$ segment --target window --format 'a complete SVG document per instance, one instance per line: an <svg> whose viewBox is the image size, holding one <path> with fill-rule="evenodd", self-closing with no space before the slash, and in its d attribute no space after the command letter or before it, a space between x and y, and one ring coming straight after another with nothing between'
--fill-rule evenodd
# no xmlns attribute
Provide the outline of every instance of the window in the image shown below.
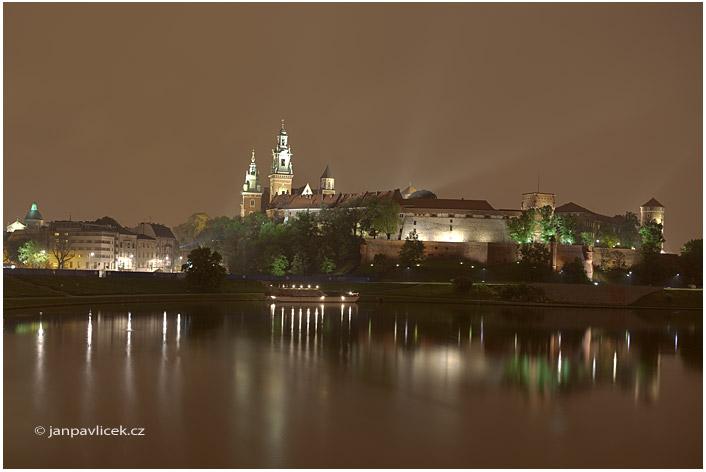
<svg viewBox="0 0 706 472"><path fill-rule="evenodd" d="M252 199L250 201L250 207L254 207L255 205L255 201L256 200Z"/></svg>
<svg viewBox="0 0 706 472"><path fill-rule="evenodd" d="M281 159L281 166L285 166L285 159Z"/></svg>
<svg viewBox="0 0 706 472"><path fill-rule="evenodd" d="M453 219L450 219L450 223L452 224L453 223Z"/></svg>
<svg viewBox="0 0 706 472"><path fill-rule="evenodd" d="M450 225L450 231L453 231L453 225Z"/></svg>
<svg viewBox="0 0 706 472"><path fill-rule="evenodd" d="M415 225L416 227L417 222L415 221L417 220L413 221L413 225Z"/></svg>

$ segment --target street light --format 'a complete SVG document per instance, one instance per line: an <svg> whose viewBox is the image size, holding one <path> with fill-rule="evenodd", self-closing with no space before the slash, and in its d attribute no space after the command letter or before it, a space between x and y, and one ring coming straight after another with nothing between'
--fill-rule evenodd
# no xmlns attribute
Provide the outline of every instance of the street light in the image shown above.
<svg viewBox="0 0 706 472"><path fill-rule="evenodd" d="M91 256L92 258L95 254L92 252L90 253L89 254L89 271L91 268Z"/></svg>

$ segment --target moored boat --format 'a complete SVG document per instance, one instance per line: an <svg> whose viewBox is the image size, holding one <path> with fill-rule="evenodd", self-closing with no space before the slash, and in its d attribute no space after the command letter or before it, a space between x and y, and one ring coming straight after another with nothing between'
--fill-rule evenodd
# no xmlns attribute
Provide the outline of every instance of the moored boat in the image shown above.
<svg viewBox="0 0 706 472"><path fill-rule="evenodd" d="M351 291L346 292L342 291L322 291L318 286L314 287L309 286L305 287L303 285L297 286L295 285L291 287L272 287L270 291L265 294L267 300L270 300L276 303L351 303L356 302L359 298L359 294Z"/></svg>

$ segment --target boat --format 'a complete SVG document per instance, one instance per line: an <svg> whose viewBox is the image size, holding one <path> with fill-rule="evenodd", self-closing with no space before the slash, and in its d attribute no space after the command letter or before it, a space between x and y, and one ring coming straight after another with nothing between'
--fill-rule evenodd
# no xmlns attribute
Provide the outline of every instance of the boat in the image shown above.
<svg viewBox="0 0 706 472"><path fill-rule="evenodd" d="M359 298L359 293L350 291L323 291L317 286L313 287L296 284L290 287L271 287L270 291L265 294L266 299L276 303L355 303Z"/></svg>

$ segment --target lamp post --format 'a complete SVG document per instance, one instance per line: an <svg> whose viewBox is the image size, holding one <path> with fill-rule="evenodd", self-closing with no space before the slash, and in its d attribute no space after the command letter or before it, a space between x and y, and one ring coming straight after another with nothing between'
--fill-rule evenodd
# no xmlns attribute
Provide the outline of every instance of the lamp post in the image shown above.
<svg viewBox="0 0 706 472"><path fill-rule="evenodd" d="M89 252L89 269L90 271L92 267L91 266L91 258L95 255L92 251L90 254Z"/></svg>

